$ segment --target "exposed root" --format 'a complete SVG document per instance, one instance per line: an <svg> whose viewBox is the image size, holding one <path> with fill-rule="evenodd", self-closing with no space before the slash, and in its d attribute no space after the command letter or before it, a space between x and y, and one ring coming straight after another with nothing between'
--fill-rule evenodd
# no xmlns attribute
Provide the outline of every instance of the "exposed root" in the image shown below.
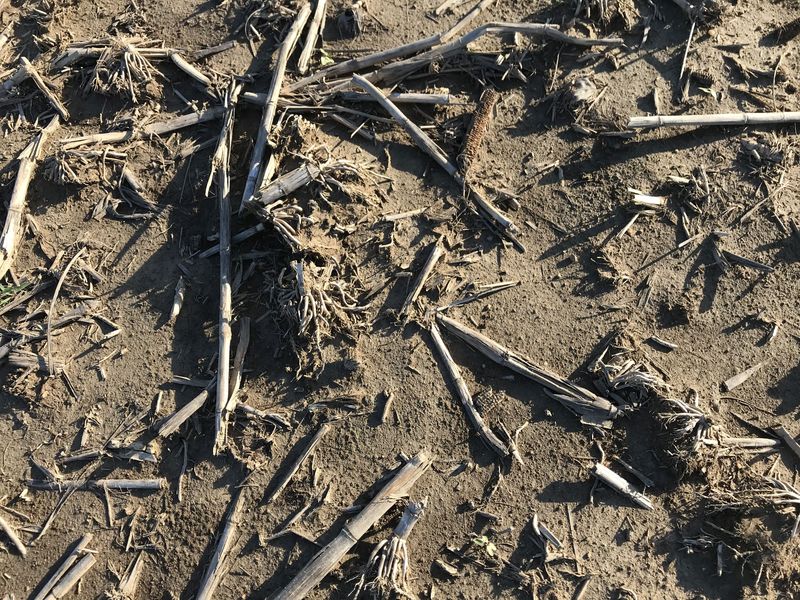
<svg viewBox="0 0 800 600"><path fill-rule="evenodd" d="M110 46L105 49L96 62L89 85L91 89L102 94L125 96L135 103L143 96L154 97L160 97L160 87L156 81L158 72L146 57L142 55L138 48L124 38L116 38Z"/></svg>
<svg viewBox="0 0 800 600"><path fill-rule="evenodd" d="M416 600L417 596L412 592L409 586L409 567L408 544L407 540L414 526L424 512L426 501L412 502L407 506L399 523L390 537L380 542L373 551L350 597L356 599L364 594L375 600L389 600L404 598Z"/></svg>
<svg viewBox="0 0 800 600"><path fill-rule="evenodd" d="M336 333L346 334L362 323L364 314L371 304L359 304L358 297L362 291L349 269L329 258L320 266L316 260L307 256L292 262L289 269L283 269L278 278L277 302L283 315L294 324L297 346L302 371L308 359L299 353L309 351L317 354L321 353L322 341Z"/></svg>
<svg viewBox="0 0 800 600"><path fill-rule="evenodd" d="M619 25L626 31L631 31L640 19L633 0L578 0L573 3L575 7L574 16L597 22L606 29Z"/></svg>

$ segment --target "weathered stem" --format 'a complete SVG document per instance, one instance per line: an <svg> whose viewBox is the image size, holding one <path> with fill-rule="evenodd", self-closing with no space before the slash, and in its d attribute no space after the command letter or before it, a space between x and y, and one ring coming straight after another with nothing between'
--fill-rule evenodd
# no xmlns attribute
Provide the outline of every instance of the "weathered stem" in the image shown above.
<svg viewBox="0 0 800 600"><path fill-rule="evenodd" d="M231 215L230 180L229 169L236 101L241 84L232 82L225 99L226 112L213 162L217 180L217 190L219 209L219 242L220 250L218 334L218 367L215 416L215 441L213 449L214 454L219 453L225 445L227 430L227 408L230 397L230 371L232 304L231 271L231 242L230 223Z"/></svg>
<svg viewBox="0 0 800 600"><path fill-rule="evenodd" d="M602 418L612 419L618 415L618 409L607 400L598 396L592 392L538 366L529 359L501 345L478 332L446 316L439 314L436 318L445 328L484 355L498 363L540 384L555 393L555 398L579 414L599 414Z"/></svg>
<svg viewBox="0 0 800 600"><path fill-rule="evenodd" d="M65 597L78 584L80 580L96 563L96 559L93 553L87 553L67 572L63 576L57 584L52 589L45 600L58 600Z"/></svg>
<svg viewBox="0 0 800 600"><path fill-rule="evenodd" d="M172 51L169 56L174 64L182 71L207 88L212 88L212 81L204 74L190 63L176 51Z"/></svg>
<svg viewBox="0 0 800 600"><path fill-rule="evenodd" d="M166 437L177 431L179 427L203 406L216 385L216 378L214 378L203 391L180 409L169 415L158 422L154 427L157 437Z"/></svg>
<svg viewBox="0 0 800 600"><path fill-rule="evenodd" d="M456 54L461 51L469 44L486 35L497 35L517 33L528 36L541 36L563 43L587 47L597 46L610 47L622 45L624 40L617 38L607 38L603 39L574 37L560 31L555 25L534 23L516 23L492 22L483 25L454 40L436 47L421 54L399 62L392 63L365 76L370 81L375 84L398 81L424 66Z"/></svg>
<svg viewBox="0 0 800 600"><path fill-rule="evenodd" d="M649 510L653 510L653 504L645 495L639 492L628 482L623 478L600 463L596 463L592 468L592 475L610 487L618 493L627 497L640 506Z"/></svg>
<svg viewBox="0 0 800 600"><path fill-rule="evenodd" d="M415 41L405 45L348 60L320 70L286 87L285 93L291 93L297 91L310 84L335 77L346 75L375 65L382 62L386 62L426 50L440 43L442 34L436 34L427 38Z"/></svg>
<svg viewBox="0 0 800 600"><path fill-rule="evenodd" d="M266 499L264 503L268 503L277 498L288 485L295 474L311 454L322 439L331 428L332 424L327 422L322 424L310 441L297 458L280 478L273 490Z"/></svg>
<svg viewBox="0 0 800 600"><path fill-rule="evenodd" d="M30 488L46 491L55 491L60 492L69 490L104 489L119 491L158 491L167 487L167 481L164 477L154 479L111 479L89 480L30 480L26 483Z"/></svg>
<svg viewBox="0 0 800 600"><path fill-rule="evenodd" d="M320 34L324 29L323 23L325 18L325 13L327 0L317 0L315 10L307 32L307 36L302 50L297 63L297 70L303 76L308 70L308 64L316 44L316 42Z"/></svg>
<svg viewBox="0 0 800 600"><path fill-rule="evenodd" d="M39 591L31 600L45 600L56 585L60 581L82 554L87 553L87 547L93 538L93 534L87 533L81 538L72 551L64 560L58 568L48 580L41 587Z"/></svg>
<svg viewBox="0 0 800 600"><path fill-rule="evenodd" d="M241 231L237 234L232 236L231 240L232 244L240 243L259 233L264 231L266 227L264 223L259 223L254 226ZM220 245L217 244L197 254L201 258L207 258L219 252Z"/></svg>
<svg viewBox="0 0 800 600"><path fill-rule="evenodd" d="M378 88L365 78L358 75L353 75L353 84L361 88L375 98L379 103L397 122L401 124L417 145L430 156L463 188L467 188L471 197L484 216L494 223L500 232L510 237L520 249L524 251L524 247L512 234L517 230L516 226L487 199L465 182L457 167L435 143L415 124L398 109Z"/></svg>
<svg viewBox="0 0 800 600"><path fill-rule="evenodd" d="M223 415L224 434L227 441L227 427L230 416L235 410L237 405L239 391L241 386L245 358L250 341L250 317L245 316L240 319L239 334L239 338L233 364L231 390L227 405L225 407Z"/></svg>
<svg viewBox="0 0 800 600"><path fill-rule="evenodd" d="M486 446L503 458L509 456L508 449L486 424L475 406L471 395L458 367L452 357L442 338L438 326L432 321L430 330L432 339L454 388L456 393L469 420Z"/></svg>
<svg viewBox="0 0 800 600"><path fill-rule="evenodd" d="M30 77L34 82L36 86L48 100L64 121L69 121L70 117L69 112L60 100L55 95L50 88L50 86L38 72L26 57L22 57L20 60L22 66Z"/></svg>
<svg viewBox="0 0 800 600"><path fill-rule="evenodd" d="M196 596L196 600L211 600L224 575L223 568L236 536L244 495L241 487L232 501L220 536Z"/></svg>
<svg viewBox="0 0 800 600"><path fill-rule="evenodd" d="M240 207L240 213L251 200L254 193L259 186L262 175L262 165L266 151L269 137L277 110L278 101L289 57L294 49L303 28L311 12L310 4L306 1L301 7L294 21L280 47L276 65L274 69L255 144L253 148L250 164Z"/></svg>
<svg viewBox="0 0 800 600"><path fill-rule="evenodd" d="M465 27L472 21L484 10L496 2L496 0L482 0L465 15L450 29L442 36L441 42L445 43L449 41L459 33Z"/></svg>
<svg viewBox="0 0 800 600"><path fill-rule="evenodd" d="M393 92L386 95L388 99L396 104L400 104L404 103L411 104L442 105L451 103L452 99L450 94L407 93L398 92ZM375 101L375 98L369 94L356 92L341 92L341 99L350 102L358 102Z"/></svg>
<svg viewBox="0 0 800 600"><path fill-rule="evenodd" d="M153 123L136 130L118 131L68 138L61 141L61 150L67 150L94 143L101 144L119 143L139 139L145 139L151 136L160 136L190 126L216 119L223 115L225 111L224 107L214 107L202 111L176 117L168 121Z"/></svg>
<svg viewBox="0 0 800 600"><path fill-rule="evenodd" d="M14 529L4 518L0 517L0 527L22 557L27 556L27 548Z"/></svg>
<svg viewBox="0 0 800 600"><path fill-rule="evenodd" d="M271 182L258 192L256 199L259 204L268 205L290 194L315 180L321 174L321 170L317 165L307 162L299 167L282 175Z"/></svg>
<svg viewBox="0 0 800 600"><path fill-rule="evenodd" d="M649 128L695 126L720 126L780 124L800 122L800 112L769 112L765 113L731 113L688 115L677 115L634 117L630 117L627 128Z"/></svg>
<svg viewBox="0 0 800 600"><path fill-rule="evenodd" d="M49 135L59 126L59 117L54 117L47 126L40 131L34 139L25 149L20 156L18 172L10 200L0 243L0 280L4 277L14 262L23 231L22 223L26 204L28 189L37 164L41 157L43 148Z"/></svg>
<svg viewBox="0 0 800 600"><path fill-rule="evenodd" d="M438 240L433 243L427 259L415 281L414 285L407 296L399 312L399 317L406 317L422 290L427 280L444 252L441 242L442 241Z"/></svg>
<svg viewBox="0 0 800 600"><path fill-rule="evenodd" d="M359 514L346 524L336 538L319 551L283 589L272 600L302 600L340 561L355 544L399 499L407 495L412 487L430 465L430 460L424 451L419 453L404 465Z"/></svg>

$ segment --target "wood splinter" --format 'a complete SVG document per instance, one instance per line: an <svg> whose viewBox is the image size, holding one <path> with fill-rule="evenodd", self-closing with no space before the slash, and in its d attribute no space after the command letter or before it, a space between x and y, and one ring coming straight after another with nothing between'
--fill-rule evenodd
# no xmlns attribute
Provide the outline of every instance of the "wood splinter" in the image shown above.
<svg viewBox="0 0 800 600"><path fill-rule="evenodd" d="M109 600L134 600L144 565L144 553L140 552L129 564L122 576L119 582L115 587L113 592L107 592L105 597Z"/></svg>
<svg viewBox="0 0 800 600"><path fill-rule="evenodd" d="M753 375L763 367L763 363L759 363L735 375L726 380L722 385L722 391L729 392L738 387L746 381Z"/></svg>

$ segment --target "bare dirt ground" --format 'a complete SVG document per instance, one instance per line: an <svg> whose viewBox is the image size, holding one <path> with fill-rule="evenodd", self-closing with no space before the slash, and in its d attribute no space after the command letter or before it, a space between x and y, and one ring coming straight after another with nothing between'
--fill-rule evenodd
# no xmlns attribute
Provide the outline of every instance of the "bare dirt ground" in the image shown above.
<svg viewBox="0 0 800 600"><path fill-rule="evenodd" d="M114 591L125 568L141 552L143 572L135 598L194 598L209 564L232 499L241 489L243 508L216 598L262 598L276 595L370 497L402 461L425 449L434 463L410 491L412 500L427 498L427 508L409 538L409 590L421 598L571 598L683 598L800 598L800 563L794 509L765 500L766 475L793 486L800 458L783 441L769 448L731 448L730 437L775 439L774 426L800 436L800 249L796 125L662 129L617 136L631 115L662 115L797 110L798 38L773 33L800 14L793 2L720 2L721 18L699 19L686 63L696 74L685 91L680 72L691 21L678 6L666 0L608 3L606 20L566 3L496 1L464 30L489 22L551 22L577 37L622 37L625 46L585 48L542 39L487 36L465 52L416 71L394 91L450 93L449 105L403 105L403 111L455 159L481 93L489 86L501 92L486 137L470 166L470 178L516 222L526 252L519 252L469 209L460 187L393 122L366 121L377 142L367 142L317 110L279 110L280 175L310 156L356 165L359 176L337 173L288 196L313 221L301 227L302 251L288 247L273 225L233 248L234 351L244 316L253 320L238 403L283 416L289 427L235 411L226 448L214 455L214 394L173 435L153 438L148 429L195 397L201 389L172 382L176 375L207 381L217 372L219 257L196 255L217 242L217 187L205 192L221 122L218 118L165 136L80 148L99 154L64 157L59 141L220 105L169 60L152 60L156 73L137 97L92 87L92 62L51 73L49 62L71 43L114 35L158 40L185 55L233 39L239 44L193 63L224 91L228 75L251 75L244 91L267 91L276 49L294 18L294 3L247 2L14 0L2 10L11 37L2 57L7 81L23 55L52 80L71 117L50 137L28 192L26 231L2 296L2 515L28 546L24 559L4 535L0 590L8 598L31 598L85 532L97 562L68 597L95 598ZM443 372L428 331L433 309L462 297L466 288L502 281L520 284L446 314L560 375L629 407L607 428L586 426L537 384L485 358L447 332L442 334L482 415L495 432L501 423L514 435L521 460L499 459L476 435ZM473 7L469 2L433 18L439 0L393 0L359 8L361 35L350 36L339 16L350 4L334 0L310 69L444 32ZM53 112L30 80L0 97L4 203L12 196L18 156ZM290 301L297 259L309 269L329 267L362 311L334 310L302 334ZM406 503L401 499L308 597L347 598L376 544L389 536ZM262 108L242 102L237 107L230 167L234 234L259 222L255 215L237 213ZM52 475L56 480L165 478L165 488L153 492L39 491L27 485ZM616 461L621 459L645 475L649 511L594 480L589 469L602 455L606 464L641 491L644 484ZM611 391L597 386L597 357L615 366L630 358L657 382ZM445 251L405 323L396 314L437 239ZM119 203L115 218L104 203L118 200L121 163L139 180L152 211ZM279 497L269 500L280 478L324 421L334 424ZM702 440L694 447L676 430L690 419L668 420L669 397L699 410L688 430ZM666 198L664 206L640 215L631 226L631 188ZM136 461L108 444L140 436L154 460ZM17 348L43 356L42 368L19 369L8 359ZM543 552L532 522L535 515L563 544ZM569 105L569 93L583 76L594 86L590 100ZM373 102L327 101L386 119L388 114ZM730 392L721 383L759 363L762 368ZM47 326L85 305L88 313L45 336ZM169 320L178 278L187 284L181 313ZM7 311L37 281L51 286ZM47 376L49 355L65 364L65 375ZM80 250L53 306L54 285ZM381 216L416 209L418 214L387 224ZM101 456L71 463L63 459L89 449ZM69 164L77 177L54 178L54 167ZM291 101L312 106L322 98L298 94ZM296 51L288 62L287 81L296 81ZM284 536L272 537L309 503Z"/></svg>

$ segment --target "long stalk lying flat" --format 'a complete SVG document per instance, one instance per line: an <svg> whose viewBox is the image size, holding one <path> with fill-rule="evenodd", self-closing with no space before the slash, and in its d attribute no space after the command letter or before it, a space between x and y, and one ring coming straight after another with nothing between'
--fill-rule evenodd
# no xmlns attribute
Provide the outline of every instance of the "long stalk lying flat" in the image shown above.
<svg viewBox="0 0 800 600"><path fill-rule="evenodd" d="M284 91L288 93L296 92L310 84L335 77L344 76L375 65L382 62L386 62L426 50L440 43L442 34L440 33L432 36L403 45L398 47L351 59L320 70L309 76L287 86Z"/></svg>
<svg viewBox="0 0 800 600"><path fill-rule="evenodd" d="M302 600L342 559L345 555L372 526L402 497L407 496L412 487L428 468L431 462L423 450L406 463L367 505L360 513L346 524L336 538L319 551L300 571L272 600Z"/></svg>
<svg viewBox="0 0 800 600"><path fill-rule="evenodd" d="M468 388L459 370L442 338L438 326L432 321L430 330L432 339L443 363L457 395L469 420L486 446L503 458L509 456L509 450L484 422L482 417L475 406Z"/></svg>
<svg viewBox="0 0 800 600"><path fill-rule="evenodd" d="M87 547L93 538L93 534L88 533L83 536L69 555L64 560L58 568L48 580L42 586L36 595L29 600L44 600L75 563L81 555L88 555Z"/></svg>
<svg viewBox="0 0 800 600"><path fill-rule="evenodd" d="M120 143L140 139L144 139L154 136L160 136L187 127L219 118L225 113L224 107L218 106L193 113L179 116L167 121L152 123L145 126L140 129L133 129L122 131L115 131L65 139L61 141L60 147L63 151L89 144L101 144Z"/></svg>
<svg viewBox="0 0 800 600"><path fill-rule="evenodd" d="M404 103L411 104L420 104L441 105L450 104L453 98L450 94L420 93L413 93L393 92L386 95L388 99L396 104L400 104ZM340 99L350 102L359 102L374 101L375 99L370 94L355 92L343 92Z"/></svg>
<svg viewBox="0 0 800 600"><path fill-rule="evenodd" d="M230 177L229 170L236 102L241 83L232 82L223 100L226 111L213 162L212 171L216 174L219 211L219 260L220 264L219 277L218 346L218 368L215 413L215 439L212 453L217 454L224 448L227 432L227 408L230 397L230 376L232 304L231 271L231 235L230 231L231 205Z"/></svg>
<svg viewBox="0 0 800 600"><path fill-rule="evenodd" d="M279 479L273 490L266 499L264 503L268 503L278 497L288 485L293 477L331 428L332 424L328 422L322 424L315 434L301 453Z"/></svg>
<svg viewBox="0 0 800 600"><path fill-rule="evenodd" d="M325 9L326 11L327 0L317 0L313 16L308 29L305 42L297 63L297 69L299 74L304 75L308 70L308 65L319 35L324 29Z"/></svg>
<svg viewBox="0 0 800 600"><path fill-rule="evenodd" d="M196 600L211 600L225 573L223 569L233 544L240 520L240 515L244 497L243 488L240 488L232 501L213 555L207 568L196 596Z"/></svg>
<svg viewBox="0 0 800 600"><path fill-rule="evenodd" d="M305 2L298 12L288 32L279 49L277 61L273 73L255 143L252 152L251 160L240 207L240 213L250 201L262 178L263 162L267 147L269 137L277 110L278 102L288 60L299 38L301 32L311 12L310 3Z"/></svg>
<svg viewBox="0 0 800 600"><path fill-rule="evenodd" d="M59 492L71 490L103 489L119 491L158 491L167 487L167 480L163 477L153 479L110 479L88 480L30 480L26 483L30 488L46 491L55 491Z"/></svg>
<svg viewBox="0 0 800 600"><path fill-rule="evenodd" d="M764 125L800 122L800 112L769 112L765 113L730 113L690 115L643 116L630 118L627 127L632 128L650 128L696 126L723 126L746 125Z"/></svg>
<svg viewBox="0 0 800 600"><path fill-rule="evenodd" d="M468 189L469 197L474 201L481 213L496 226L500 233L512 240L519 249L524 251L524 247L516 238L513 233L519 230L509 219L487 199L482 196L478 191L466 184L457 167L433 141L415 124L407 117L376 87L368 80L358 75L354 75L352 82L372 96L397 122L401 124L417 145L439 164L447 173L453 177L460 187Z"/></svg>
<svg viewBox="0 0 800 600"><path fill-rule="evenodd" d="M23 151L20 156L18 172L11 197L9 201L5 222L0 243L0 280L4 277L14 262L23 231L22 223L26 204L28 188L48 137L59 125L59 117L54 117L46 127L41 130L30 144Z"/></svg>
<svg viewBox="0 0 800 600"><path fill-rule="evenodd" d="M598 396L592 392L538 366L527 358L497 343L478 332L442 314L438 314L437 319L449 332L458 337L484 355L498 363L542 385L547 389L553 392L556 399L565 403L567 407L580 415L597 416L607 419L614 419L619 413L618 409L607 400Z"/></svg>
<svg viewBox="0 0 800 600"><path fill-rule="evenodd" d="M518 23L492 22L483 25L454 40L431 49L421 54L396 63L392 63L365 76L371 83L393 83L407 76L417 70L432 63L461 52L467 45L486 35L520 34L530 36L542 36L558 42L588 47L597 46L610 47L622 45L624 40L617 38L609 38L603 39L574 37L562 32L554 25L534 23Z"/></svg>

